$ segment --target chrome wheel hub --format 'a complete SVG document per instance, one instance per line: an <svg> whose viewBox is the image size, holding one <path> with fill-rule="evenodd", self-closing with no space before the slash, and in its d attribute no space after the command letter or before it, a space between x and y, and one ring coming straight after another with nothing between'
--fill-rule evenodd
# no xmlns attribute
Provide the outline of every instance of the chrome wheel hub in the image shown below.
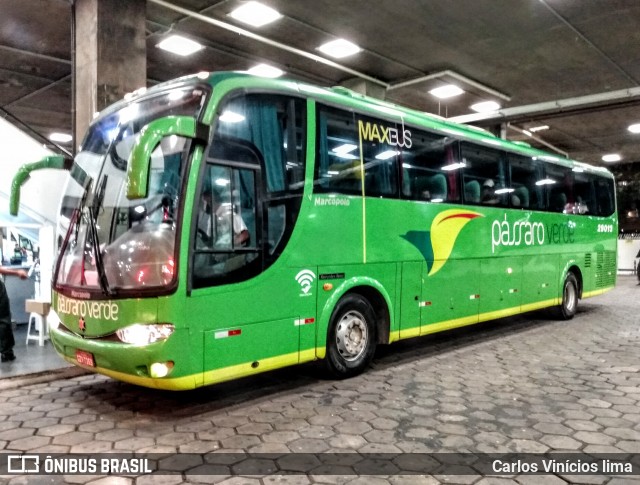
<svg viewBox="0 0 640 485"><path fill-rule="evenodd" d="M576 305L577 299L577 292L575 286L571 284L567 284L565 288L564 293L565 307L566 305L567 310L572 311L574 310Z"/></svg>
<svg viewBox="0 0 640 485"><path fill-rule="evenodd" d="M336 340L337 348L341 356L347 361L353 361L359 358L363 353L367 345L368 335L366 321L362 314L356 311L348 311L341 319L338 323L336 329Z"/></svg>

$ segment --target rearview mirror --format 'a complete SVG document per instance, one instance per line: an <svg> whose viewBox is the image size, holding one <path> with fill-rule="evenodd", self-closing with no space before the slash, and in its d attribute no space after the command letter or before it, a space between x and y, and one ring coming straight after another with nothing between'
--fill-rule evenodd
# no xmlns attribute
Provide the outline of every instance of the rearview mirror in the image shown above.
<svg viewBox="0 0 640 485"><path fill-rule="evenodd" d="M139 199L147 197L150 162L152 152L164 137L174 135L195 139L204 143L208 142L209 127L198 122L195 118L186 116L169 116L152 121L143 127L137 137L129 157L127 173L127 199Z"/></svg>

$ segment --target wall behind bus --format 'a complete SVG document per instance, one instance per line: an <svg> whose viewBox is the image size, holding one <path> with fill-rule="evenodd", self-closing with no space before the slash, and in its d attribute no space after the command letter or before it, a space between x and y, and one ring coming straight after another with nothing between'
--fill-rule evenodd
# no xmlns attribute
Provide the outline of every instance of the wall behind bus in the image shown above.
<svg viewBox="0 0 640 485"><path fill-rule="evenodd" d="M22 165L40 160L42 156L54 154L25 133L0 117L0 194L0 224L5 225L10 225L13 219L9 214L9 198L13 177ZM23 186L21 193L21 207L42 218L42 222L48 222L55 225L60 201L67 176L67 172L56 170L44 170L32 173L31 177Z"/></svg>
<svg viewBox="0 0 640 485"><path fill-rule="evenodd" d="M640 236L635 238L618 239L618 272L627 273L635 269L634 263L638 265L638 259L635 258L639 254L640 248Z"/></svg>

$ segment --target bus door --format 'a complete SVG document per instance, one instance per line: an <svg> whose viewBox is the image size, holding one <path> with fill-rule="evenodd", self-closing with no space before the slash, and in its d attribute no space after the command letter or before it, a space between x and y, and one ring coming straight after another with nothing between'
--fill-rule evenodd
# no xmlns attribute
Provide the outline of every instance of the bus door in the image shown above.
<svg viewBox="0 0 640 485"><path fill-rule="evenodd" d="M243 141L218 142L209 153L194 208L197 213L191 218L192 232L191 294L186 305L193 329L203 335L204 375L205 383L228 379L299 362L299 327L300 309L292 305L290 292L286 290L296 282L290 271L264 270L270 253L269 242L271 233L278 230L277 211L273 203L264 202L261 180L262 172L254 149Z"/></svg>
<svg viewBox="0 0 640 485"><path fill-rule="evenodd" d="M426 334L445 329L477 322L480 298L480 262L476 259L449 259L435 272L430 273L430 269L425 266L423 276L424 282L422 290L421 308L422 312L421 321L421 334Z"/></svg>

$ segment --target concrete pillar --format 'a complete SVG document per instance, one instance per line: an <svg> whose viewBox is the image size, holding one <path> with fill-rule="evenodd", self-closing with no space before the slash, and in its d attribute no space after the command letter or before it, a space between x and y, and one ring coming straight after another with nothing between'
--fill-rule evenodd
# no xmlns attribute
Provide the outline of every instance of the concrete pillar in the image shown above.
<svg viewBox="0 0 640 485"><path fill-rule="evenodd" d="M498 124L494 124L489 126L483 126L485 129L497 137L503 139L507 139L508 133L507 134L508 127L507 123L502 123Z"/></svg>
<svg viewBox="0 0 640 485"><path fill-rule="evenodd" d="M499 129L499 137L506 140L508 135L507 133L508 127L507 123L501 123Z"/></svg>
<svg viewBox="0 0 640 485"><path fill-rule="evenodd" d="M146 49L145 28L146 0L75 0L75 47L74 60L75 74L74 85L75 107L74 122L76 149L81 142L94 114L120 99L127 93L146 86Z"/></svg>
<svg viewBox="0 0 640 485"><path fill-rule="evenodd" d="M345 87L361 94L379 99L384 100L386 96L386 89L385 87L367 80L359 78L353 78L345 81L340 84Z"/></svg>

